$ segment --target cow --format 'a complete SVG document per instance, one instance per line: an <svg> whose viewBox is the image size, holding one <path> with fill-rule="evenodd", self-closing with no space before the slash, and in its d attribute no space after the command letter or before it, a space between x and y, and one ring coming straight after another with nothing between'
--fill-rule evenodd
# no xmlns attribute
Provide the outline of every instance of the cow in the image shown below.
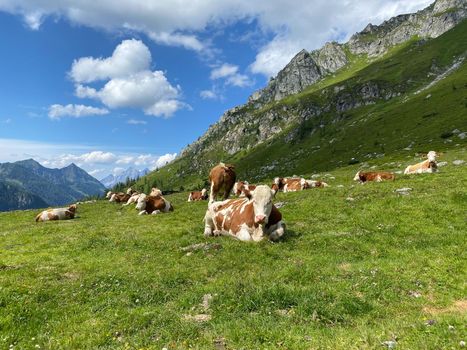
<svg viewBox="0 0 467 350"><path fill-rule="evenodd" d="M233 165L221 163L211 169L209 176L210 185L210 194L209 201L210 203L214 202L219 194L223 194L223 199L226 200L231 192L236 180L236 174Z"/></svg>
<svg viewBox="0 0 467 350"><path fill-rule="evenodd" d="M363 183L367 182L372 181L380 182L384 180L390 180L394 181L395 179L395 174L390 172L366 172L358 171L353 179L354 181L358 181L363 184Z"/></svg>
<svg viewBox="0 0 467 350"><path fill-rule="evenodd" d="M72 204L74 205L71 205L67 208L58 208L45 210L38 214L35 219L36 222L42 222L52 220L64 220L73 219L75 215L77 207L76 204Z"/></svg>
<svg viewBox="0 0 467 350"><path fill-rule="evenodd" d="M137 193L137 191L132 189L133 188L129 187L126 192L126 194L130 195L131 196L136 193Z"/></svg>
<svg viewBox="0 0 467 350"><path fill-rule="evenodd" d="M414 165L408 165L404 172L405 175L410 174L429 173L433 173L438 171L438 167L436 161L436 157L438 156L437 152L433 151L429 151L427 155L427 159L424 161Z"/></svg>
<svg viewBox="0 0 467 350"><path fill-rule="evenodd" d="M150 214L154 215L163 212L167 212L175 210L170 202L160 195L154 196L142 194L139 198L137 203L136 208L139 212L138 216L139 215L143 215Z"/></svg>
<svg viewBox="0 0 467 350"><path fill-rule="evenodd" d="M201 191L198 191L190 192L188 199L188 202L195 201L207 200L208 198L207 191L204 187Z"/></svg>
<svg viewBox="0 0 467 350"><path fill-rule="evenodd" d="M239 181L235 183L232 190L234 195L241 197L245 197L245 191L253 191L256 187L256 185L252 185L250 184L246 181Z"/></svg>
<svg viewBox="0 0 467 350"><path fill-rule="evenodd" d="M204 218L205 224L204 236L217 236L221 235L230 236L243 241L260 241L266 237L273 241L279 239L285 233L285 225L282 220L282 215L272 202L275 192L267 186L263 185L258 185L254 191L245 191L246 197L215 202L209 204Z"/></svg>
<svg viewBox="0 0 467 350"><path fill-rule="evenodd" d="M275 192L282 190L284 192L294 192L303 190L309 188L309 184L307 182L304 178L284 178L276 177L271 187Z"/></svg>
<svg viewBox="0 0 467 350"><path fill-rule="evenodd" d="M115 194L115 192L109 191L108 191L105 198L108 199L110 199L113 194Z"/></svg>
<svg viewBox="0 0 467 350"><path fill-rule="evenodd" d="M137 192L131 195L131 196L125 204L123 204L123 206L127 206L133 203L137 203L138 199L144 194Z"/></svg>
<svg viewBox="0 0 467 350"><path fill-rule="evenodd" d="M121 192L120 193L116 193L112 194L111 198L110 198L109 202L114 202L118 203L127 202L130 198L131 196L128 194Z"/></svg>
<svg viewBox="0 0 467 350"><path fill-rule="evenodd" d="M148 195L156 197L157 196L162 196L162 191L160 189L156 188L152 188L150 194Z"/></svg>
<svg viewBox="0 0 467 350"><path fill-rule="evenodd" d="M308 186L307 188L314 188L327 187L329 186L326 182L313 180L305 180Z"/></svg>

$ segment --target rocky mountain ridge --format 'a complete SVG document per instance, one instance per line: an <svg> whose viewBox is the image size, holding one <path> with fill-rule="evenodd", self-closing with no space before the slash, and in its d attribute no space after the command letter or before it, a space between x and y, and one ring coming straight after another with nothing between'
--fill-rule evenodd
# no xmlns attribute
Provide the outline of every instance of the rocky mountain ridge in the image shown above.
<svg viewBox="0 0 467 350"><path fill-rule="evenodd" d="M332 91L324 91L320 101L310 101L306 105L292 106L283 105L275 107L274 103L288 96L296 94L326 77L349 65L351 60L356 57L375 59L385 54L390 48L416 37L422 46L425 38L436 38L463 21L467 16L467 0L437 0L435 3L416 13L396 16L377 26L370 24L360 32L353 35L347 44L328 43L320 49L309 52L302 50L269 83L266 87L254 93L245 105L235 107L225 112L217 122L208 128L207 132L181 152L180 157L188 156L192 157L204 153L223 153L232 155L242 150L247 150L270 139L283 131L292 123L300 123L319 116L334 109L337 117L350 109L399 96L410 88L414 81L408 81L406 85L389 85L380 81L359 81L349 90L345 84L332 87ZM438 74L440 69L434 64L431 74Z"/></svg>

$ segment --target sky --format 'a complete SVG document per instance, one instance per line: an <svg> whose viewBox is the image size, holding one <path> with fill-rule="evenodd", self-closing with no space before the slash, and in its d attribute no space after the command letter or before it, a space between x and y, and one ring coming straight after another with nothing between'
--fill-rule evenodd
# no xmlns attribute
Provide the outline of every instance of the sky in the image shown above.
<svg viewBox="0 0 467 350"><path fill-rule="evenodd" d="M318 49L327 41L346 42L353 33L361 30L369 23L377 24L398 14L414 12L429 5L431 0L282 0L199 0L118 0L82 1L60 0L0 0L0 162L34 158L47 167L63 167L73 162L99 179L111 173L116 174L129 167L154 169L172 161L183 148L197 139L228 109L245 103L251 94L262 87L302 49Z"/></svg>

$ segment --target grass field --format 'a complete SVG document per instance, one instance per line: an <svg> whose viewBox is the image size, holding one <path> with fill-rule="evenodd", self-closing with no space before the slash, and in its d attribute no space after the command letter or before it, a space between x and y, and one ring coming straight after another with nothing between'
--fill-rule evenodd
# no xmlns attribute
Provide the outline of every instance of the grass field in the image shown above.
<svg viewBox="0 0 467 350"><path fill-rule="evenodd" d="M395 349L459 349L461 341L467 341L466 248L467 169L465 165L453 165L452 160L467 159L467 150L460 146L445 153L440 160L449 162L438 173L406 177L400 174L395 182L358 185L351 181L358 165L341 168L324 177L332 187L278 195L276 201L285 203L281 209L288 228L285 238L279 242L244 243L225 237L205 239L202 234L205 203L186 203L186 193L168 196L175 206L175 212L153 216L138 216L135 209L103 201L79 206L77 219L71 221L34 223L35 211L22 211L0 214L0 349L267 349L382 349L395 345ZM412 156L404 158L381 158L368 163L381 169L399 170L419 159ZM209 248L188 252L181 249L199 243L207 243ZM409 195L396 194L394 189L412 187Z"/></svg>

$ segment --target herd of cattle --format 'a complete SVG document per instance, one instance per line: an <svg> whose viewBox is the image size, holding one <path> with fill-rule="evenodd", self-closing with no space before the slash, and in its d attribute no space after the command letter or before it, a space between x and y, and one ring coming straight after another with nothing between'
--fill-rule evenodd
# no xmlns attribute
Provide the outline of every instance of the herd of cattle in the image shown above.
<svg viewBox="0 0 467 350"><path fill-rule="evenodd" d="M205 225L204 236L228 235L243 241L259 241L265 238L276 240L284 234L285 228L281 212L273 205L273 200L277 192L294 192L313 188L328 187L325 182L293 177L289 178L276 177L271 185L252 185L245 181L237 181L234 166L221 163L211 170L209 175L210 187L209 197L205 188L200 191L189 192L188 202L195 201L208 200L208 207L204 219ZM116 193L109 191L105 197L111 202L121 203L125 206L134 204L140 215L166 213L174 210L172 203L163 197L161 190L153 187L149 195L135 191L130 188L124 193ZM58 208L45 210L36 216L36 221L61 220L74 218L76 211L76 203L66 208ZM426 160L414 165L408 165L403 174L432 173L437 171L436 152L430 151L427 155ZM363 183L371 181L395 180L395 174L390 172L366 172L358 171L353 180ZM232 192L238 198L228 199ZM222 201L216 201L220 197Z"/></svg>

